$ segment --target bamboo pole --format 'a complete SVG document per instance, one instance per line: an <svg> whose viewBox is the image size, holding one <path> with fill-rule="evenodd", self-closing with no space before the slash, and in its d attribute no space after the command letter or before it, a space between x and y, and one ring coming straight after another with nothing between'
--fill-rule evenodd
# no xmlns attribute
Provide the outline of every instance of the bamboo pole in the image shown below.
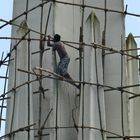
<svg viewBox="0 0 140 140"><path fill-rule="evenodd" d="M3 90L3 94L5 94L6 90L8 77L9 67L8 67L7 66L6 71L5 77L0 77L0 78L4 78L4 85ZM5 96L3 96L1 101L1 105L0 118L2 118L3 113L3 109L5 100ZM0 122L0 131L1 129L1 120ZM9 62L8 65L9 66Z"/></svg>
<svg viewBox="0 0 140 140"><path fill-rule="evenodd" d="M39 4L32 8L28 10L27 9L22 13L16 17L15 17L11 20L4 24L5 25L0 26L0 30L1 29L7 25L10 24L17 19L23 16L24 15L26 15L36 9L44 5L45 4L46 4L51 1L53 0L48 0L44 2L40 4ZM0 18L0 20L1 20L1 19Z"/></svg>
<svg viewBox="0 0 140 140"><path fill-rule="evenodd" d="M131 13L126 11L122 11L110 9L103 8L94 6L80 4L76 3L78 4L74 3L72 3L60 1L55 0L56 4L57 3L69 5L74 6L72 5L76 6L80 7L78 6L82 7L95 9L108 12L118 13L131 16L140 17L140 15L138 14ZM4 27L10 23L11 23L20 17L24 15L26 15L32 11L38 8L38 7L42 7L41 6L50 2L53 2L54 0L48 0L44 2L40 4L39 4L34 7L30 9L25 11L16 17L9 21L9 23L5 23L4 25L0 26L0 29Z"/></svg>
<svg viewBox="0 0 140 140"><path fill-rule="evenodd" d="M140 17L140 14L136 14L125 11L122 11L110 9L103 8L94 6L82 4L77 4L79 3L75 4L77 3L72 3L61 1L59 1L55 0L56 3L64 4L65 5L77 6L80 7L78 6L88 8L95 9L103 11L117 13L131 16Z"/></svg>
<svg viewBox="0 0 140 140"><path fill-rule="evenodd" d="M28 96L28 105L27 103L28 109L28 125L30 125L31 117L30 111L31 113L30 106L31 106L30 99L31 95L30 97L31 93L31 87L30 83L27 84ZM30 59L31 55L30 57L31 51L31 45L30 47L31 43L30 45L30 40L28 40L28 46L27 44L28 48L28 71L30 71L31 66ZM31 76L28 72L28 81L30 81L31 80ZM28 131L28 140L30 140L30 131ZM30 34L29 32L28 38L30 38ZM27 4L28 3L28 0L27 0ZM27 6L28 6L29 5L27 5ZM27 18L27 17L26 16L26 18Z"/></svg>
<svg viewBox="0 0 140 140"><path fill-rule="evenodd" d="M125 92L121 91L121 128L122 130L121 129L122 132L123 137L125 135L124 124L124 93ZM123 68L124 64L124 56L125 55L121 54L121 68L120 69L121 73L120 78L121 76L121 82L120 80L121 84L121 88L123 86L124 76L124 66ZM122 35L121 38L121 49L123 49L123 44Z"/></svg>
<svg viewBox="0 0 140 140"><path fill-rule="evenodd" d="M101 107L100 100L100 93L99 92L100 86L98 86L99 82L99 78L97 77L99 77L98 70L97 57L97 50L95 47L94 51L95 49L94 53L95 52L94 54L95 58L95 66L96 76L96 80L97 86L96 87L97 91L96 95L97 93L97 99L98 109L99 113L98 111L99 115L99 121L100 125L101 133L102 140L104 140L105 139L103 131L102 117Z"/></svg>
<svg viewBox="0 0 140 140"><path fill-rule="evenodd" d="M97 85L105 88L110 88L108 89L120 91L122 90L127 93L134 95L138 95L136 94L122 89L124 88L122 87L112 87L107 85L103 85L98 83L98 85L97 83L93 83L84 81L73 81L76 83L87 84L97 86ZM54 79L67 82L70 82L70 80L65 79L61 80L60 78L54 77L46 76L43 74L44 77L42 78L47 78ZM20 71L25 73L29 73L35 75L34 73L29 71L18 69ZM47 72L45 69L36 67L35 69L37 69L41 70L45 72ZM36 78L35 82L37 80ZM22 84L21 86L23 86ZM20 85L19 86L20 88Z"/></svg>
<svg viewBox="0 0 140 140"><path fill-rule="evenodd" d="M25 127L22 127L18 129L4 135L0 137L0 139L3 139L7 137L10 137L15 134L19 132L23 132L28 130L29 128L35 126L37 124L35 123L30 125L29 125Z"/></svg>
<svg viewBox="0 0 140 140"><path fill-rule="evenodd" d="M113 53L123 54L130 57L135 59L140 60L140 58L132 55L130 55L127 53L126 53L122 50L118 50L111 48L113 47L108 47L104 45L98 44L94 42L92 44L84 43L84 41L82 45L86 46L87 47L96 47L104 50L109 51ZM82 43L69 41L64 41L62 40L63 43L67 43L68 44L69 43L74 45L77 44L75 45L79 45ZM40 33L41 32L37 32L31 29L28 30L38 33L39 35ZM74 48L78 50L78 48L73 47ZM22 39L23 40L25 37L22 38ZM67 46L71 47L70 45Z"/></svg>
<svg viewBox="0 0 140 140"><path fill-rule="evenodd" d="M83 62L84 60L83 52L84 50L84 46L83 41L84 43L83 37L84 21L85 7L83 6L79 7L81 8L81 23L80 27L79 42L79 59L80 57L79 62L79 81L83 81L84 79L84 66L83 68L84 64ZM82 131L81 129L82 134L81 139L84 140L84 135L85 131L84 127L85 115L84 111L85 113L85 102L84 95L85 97L84 88L84 84L80 84L82 83L79 84L83 86L81 87L79 93L80 91L80 97L82 109L81 110L81 115L82 113L81 118L81 119ZM81 1L82 5L84 5L84 0Z"/></svg>
<svg viewBox="0 0 140 140"><path fill-rule="evenodd" d="M111 90L107 90L105 91L110 91L114 90L118 91L122 91L128 94L135 95L133 96L138 96L138 94L136 93L130 92L126 90L123 90L123 87L113 87L106 85L105 85L94 83L83 81L84 82L78 81L73 81L76 83L87 84L95 86L97 86L97 85L102 87L110 89ZM33 79L35 80L28 81L22 84L15 87L8 91L4 94L1 94L0 97L1 98L6 95L13 91L14 90L15 90L27 84L38 81L38 79ZM59 80L67 82L68 82L70 81L65 79L61 80L60 78L53 77L50 77L50 75L44 75L44 73L42 78L48 78L52 79ZM20 69L17 69L17 70L28 74L28 73L36 76L37 75L39 76L39 74L35 74L34 72L24 70ZM44 71L46 70L44 69L40 68ZM138 86L136 85L132 85L132 87L134 86ZM125 86L124 88L126 88ZM130 86L129 87L130 89Z"/></svg>
<svg viewBox="0 0 140 140"><path fill-rule="evenodd" d="M102 130L99 128L92 126L84 126L85 129L89 129L99 131L101 131L105 133L113 135L111 136L115 138L117 137L120 138L128 138L126 137L130 138L129 137L132 138L134 137L132 136L123 136L114 132L107 130L104 129ZM58 126L57 128L60 129L70 129L71 128L72 129L76 127L74 126ZM51 130L54 129L55 129L55 127L53 126L49 127L45 127L44 129L50 130L51 128ZM77 128L78 129L82 129L82 126L78 125ZM34 128L36 129L29 129L32 130L38 130L38 128ZM136 136L139 137L140 137L140 136Z"/></svg>

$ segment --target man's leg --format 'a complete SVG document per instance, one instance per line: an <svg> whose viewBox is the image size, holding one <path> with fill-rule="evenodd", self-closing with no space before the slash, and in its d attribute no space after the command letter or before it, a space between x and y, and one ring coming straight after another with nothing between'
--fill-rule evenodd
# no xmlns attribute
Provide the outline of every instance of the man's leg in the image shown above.
<svg viewBox="0 0 140 140"><path fill-rule="evenodd" d="M66 75L67 73L68 66L70 59L66 57L66 58L61 59L57 67L57 74L61 75L62 76Z"/></svg>
<svg viewBox="0 0 140 140"><path fill-rule="evenodd" d="M63 59L59 62L58 67L59 74L68 80L70 80L68 82L80 89L80 83L79 85L75 84L75 83L69 74L67 73L68 65L70 61L70 59L66 57L66 58Z"/></svg>
<svg viewBox="0 0 140 140"><path fill-rule="evenodd" d="M78 85L74 82L70 75L67 73L68 74L64 75L64 79L65 78L70 81L67 81L70 83L79 89L80 89L80 84Z"/></svg>

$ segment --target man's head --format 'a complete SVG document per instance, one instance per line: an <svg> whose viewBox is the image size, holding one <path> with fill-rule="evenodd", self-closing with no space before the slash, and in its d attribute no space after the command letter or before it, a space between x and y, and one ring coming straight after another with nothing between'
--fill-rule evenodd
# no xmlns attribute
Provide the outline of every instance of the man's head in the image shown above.
<svg viewBox="0 0 140 140"><path fill-rule="evenodd" d="M59 42L61 38L61 36L59 34L55 34L54 37L54 42Z"/></svg>

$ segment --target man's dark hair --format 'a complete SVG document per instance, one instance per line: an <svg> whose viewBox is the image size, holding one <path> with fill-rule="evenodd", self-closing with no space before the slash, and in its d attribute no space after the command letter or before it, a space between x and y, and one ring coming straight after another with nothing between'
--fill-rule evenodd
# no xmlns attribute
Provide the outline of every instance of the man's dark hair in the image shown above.
<svg viewBox="0 0 140 140"><path fill-rule="evenodd" d="M55 34L54 37L54 42L59 42L61 38L61 36L59 34Z"/></svg>

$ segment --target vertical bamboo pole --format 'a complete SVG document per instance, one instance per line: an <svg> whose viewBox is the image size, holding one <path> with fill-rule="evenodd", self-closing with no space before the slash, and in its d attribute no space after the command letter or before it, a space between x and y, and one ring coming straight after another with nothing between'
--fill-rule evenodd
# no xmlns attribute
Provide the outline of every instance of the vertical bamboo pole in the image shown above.
<svg viewBox="0 0 140 140"><path fill-rule="evenodd" d="M80 34L79 43L80 41L79 48L79 59L80 57L79 62L79 81L85 80L83 79L85 78L81 76L84 76L84 67L82 66L83 64L83 56L84 58L83 53L83 48L84 50L83 45L83 32L84 18L84 7L85 9L84 4L84 0L82 0L82 4L81 11L82 9L81 20ZM84 83L82 87L82 93L80 88L81 100L83 101L81 103L82 107L81 112L82 110L81 122L82 120L82 140L84 140ZM83 71L83 75L82 73Z"/></svg>
<svg viewBox="0 0 140 140"><path fill-rule="evenodd" d="M28 11L29 4L29 0L26 0L26 11ZM26 12L25 17L26 21L28 18L28 12Z"/></svg>
<svg viewBox="0 0 140 140"><path fill-rule="evenodd" d="M28 100L27 98L28 102L28 125L30 125L30 85L28 82L28 88L27 86L28 94ZM28 40L28 71L30 71L30 40ZM26 11L28 11L29 4L29 0L26 0ZM30 130L28 130L28 140L30 140ZM25 18L27 22L28 19L28 13L26 13ZM28 72L28 81L30 81L30 75ZM30 34L29 32L28 39L30 38Z"/></svg>
<svg viewBox="0 0 140 140"><path fill-rule="evenodd" d="M96 92L97 96L98 109L99 113L99 119L101 132L102 140L104 140L103 128L102 119L101 106L100 102L100 98L99 94L100 96L99 90L100 86L99 85L98 72L98 67L97 62L98 64L97 60L98 62L97 57L97 48L95 48L95 55L94 53L95 57L95 65L96 73L96 77L97 87L96 85L97 89L97 94Z"/></svg>
<svg viewBox="0 0 140 140"><path fill-rule="evenodd" d="M44 98L45 97L44 92L44 90L42 84L42 78L41 77L43 76L39 76L39 80L38 78L39 82L39 90L40 94L39 95L39 113L38 128L39 126L38 135L38 140L42 140L42 132L41 125L42 111L42 94ZM43 38L42 32L43 24L43 8L44 10L43 5L41 5L41 11L40 26L40 48L39 61L39 65L42 69L43 62L42 64L43 59L44 47L42 40ZM40 75L42 75L42 71L40 71ZM43 2L43 0L42 0L42 4Z"/></svg>
<svg viewBox="0 0 140 140"><path fill-rule="evenodd" d="M104 30L102 34L102 45L106 45L107 10L106 9L107 9L107 0L104 0L104 9L105 9L105 12L104 13L105 15L104 15ZM103 63L103 73L104 73L104 63L105 63L105 50L104 49L102 49L102 63ZM104 76L103 76L103 79L104 79ZM103 75L104 75L104 74Z"/></svg>
<svg viewBox="0 0 140 140"><path fill-rule="evenodd" d="M3 99L5 99L5 95L4 95L6 91L7 83L8 79L6 77L8 77L9 65L9 60L8 63L5 76L4 84L3 93L4 96L2 98L1 105L0 118L1 119L2 119L3 112L3 108L5 100ZM0 131L1 129L1 122L2 120L0 120ZM10 58L9 57L9 59L10 59Z"/></svg>
<svg viewBox="0 0 140 140"><path fill-rule="evenodd" d="M12 132L13 126L14 117L15 111L15 104L16 100L15 102L16 89L15 89L17 82L16 84L17 76L17 69L16 71L17 65L17 46L15 49L15 57L14 61L15 59L14 66L14 83L13 92L10 93L13 94L13 100L12 113L12 117L10 123L10 132ZM11 140L11 137L13 137L15 136L11 136L10 135L9 140ZM14 140L14 138L13 139Z"/></svg>
<svg viewBox="0 0 140 140"><path fill-rule="evenodd" d="M121 91L121 119L122 131L122 135L125 136L124 129L124 97L123 93L125 92ZM122 52L121 57L121 88L123 85L123 79L124 75L123 74L124 70L124 66L122 65L124 65L124 61L123 60L124 56ZM121 50L123 50L123 46L122 37L121 35Z"/></svg>
<svg viewBox="0 0 140 140"><path fill-rule="evenodd" d="M31 113L30 106L31 108L30 99L31 91L30 87L30 83L28 83L28 88L27 86L28 90L28 124L29 126L31 121L30 118L31 120L31 116L30 111ZM28 71L30 71L31 64L30 63L30 34L29 32L28 39L29 39L28 42ZM28 130L28 140L30 140L30 130ZM30 75L28 72L28 81L32 80L30 79Z"/></svg>

